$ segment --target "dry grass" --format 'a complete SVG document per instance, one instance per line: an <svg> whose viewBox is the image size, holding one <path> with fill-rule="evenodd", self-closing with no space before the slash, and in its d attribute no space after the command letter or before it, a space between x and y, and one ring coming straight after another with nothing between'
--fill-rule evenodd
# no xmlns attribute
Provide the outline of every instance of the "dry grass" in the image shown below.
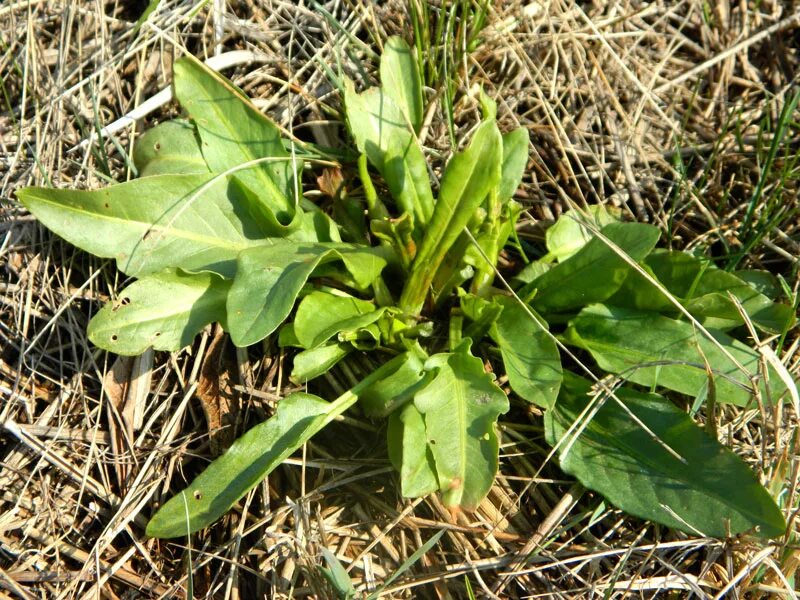
<svg viewBox="0 0 800 600"><path fill-rule="evenodd" d="M539 418L518 404L503 420L502 474L478 513L451 515L435 497L409 503L400 497L375 424L357 419L334 425L245 498L234 512L186 544L144 538L142 526L154 508L196 474L226 440L226 423L240 431L270 415L275 399L288 391L281 355L269 347L237 352L211 330L185 351L118 361L86 342L87 319L124 283L112 264L77 252L41 228L12 198L15 187L33 183L90 189L131 176L126 158L138 131L176 112L171 104L121 132L112 142L71 150L93 130L124 115L170 83L172 59L187 52L204 57L234 49L251 49L259 59L226 72L288 131L333 146L344 138L328 67L359 78L375 69L374 53L385 36L410 29L404 2L322 1L333 19L289 1L165 1L138 32L121 2L8 0L0 6L0 202L0 345L0 594L7 598L144 598L193 596L211 598L330 597L319 567L321 546L337 554L361 591L384 582L425 540L442 528L448 531L432 551L385 590L386 597L467 598L467 579L476 597L605 597L790 598L800 554L795 545L798 463L795 415L783 408L767 415L728 408L720 415L721 437L752 464L772 490L783 489L790 534L773 544L697 539L625 516L565 479L554 465L540 466L547 455ZM519 197L529 209L522 233L535 241L542 227L568 205L607 202L661 227L670 244L782 274L797 294L798 219L795 114L770 170L764 164L779 116L797 84L800 15L790 2L651 2L600 0L590 3L497 1L476 50L463 54L451 74L454 85L453 124L460 140L477 120L476 86L482 84L498 99L502 124L522 123L532 134L532 160ZM438 104L426 128L425 144L433 157L452 151L441 88L432 90ZM798 375L797 339L788 339L776 350L791 373ZM341 373L326 386L348 385Z"/></svg>

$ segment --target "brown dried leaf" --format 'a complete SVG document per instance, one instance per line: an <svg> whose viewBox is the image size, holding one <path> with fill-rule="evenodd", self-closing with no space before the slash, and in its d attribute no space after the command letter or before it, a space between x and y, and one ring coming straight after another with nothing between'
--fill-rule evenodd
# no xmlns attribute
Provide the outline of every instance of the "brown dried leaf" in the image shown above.
<svg viewBox="0 0 800 600"><path fill-rule="evenodd" d="M234 441L239 414L239 402L234 387L233 375L236 371L233 362L225 351L227 339L222 329L217 327L203 362L199 376L196 394L201 403L208 425L212 455L219 455Z"/></svg>

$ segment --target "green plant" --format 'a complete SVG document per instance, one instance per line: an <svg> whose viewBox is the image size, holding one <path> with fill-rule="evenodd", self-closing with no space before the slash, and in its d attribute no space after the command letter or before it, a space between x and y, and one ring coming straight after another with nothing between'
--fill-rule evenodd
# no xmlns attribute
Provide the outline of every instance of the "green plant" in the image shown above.
<svg viewBox="0 0 800 600"><path fill-rule="evenodd" d="M183 536L210 524L319 430L357 403L366 416L387 418L388 449L405 497L439 493L447 506L474 510L489 491L498 468L497 418L509 409L509 399L487 368L503 369L515 397L544 409L547 441L558 451L561 467L626 511L682 530L720 537L749 531L772 538L786 528L779 508L745 463L694 424L690 417L656 390L670 390L707 404L712 422L715 404L781 403L795 385L779 365L735 338L746 324L772 334L785 334L794 324L793 309L770 299L763 277L736 276L688 254L655 249L660 233L654 226L624 222L602 207L564 214L547 232L547 254L507 280L497 278L497 259L513 235L520 207L512 198L527 164L528 134L520 129L502 135L495 121L495 103L482 94L483 118L465 149L446 163L436 195L418 137L423 111L423 96L416 59L404 41L391 39L380 61L383 85L358 93L348 80L343 91L347 120L357 148L363 195L338 196L333 205L336 220L302 196L302 169L316 160L313 148L289 141L229 82L189 56L175 63L175 94L189 118L158 125L139 138L133 158L140 178L94 191L19 189L18 198L45 225L81 249L116 260L120 271L138 278L90 321L89 335L94 344L118 354L137 354L148 348L178 351L209 323L221 322L237 346L248 346L276 334L282 347L295 349L291 379L302 384L357 356L374 366L369 375L333 401L302 392L282 398L274 416L250 430L152 517L146 533L159 537ZM568 346L592 356L601 374L584 367ZM378 195L367 163L380 174L390 196Z"/></svg>

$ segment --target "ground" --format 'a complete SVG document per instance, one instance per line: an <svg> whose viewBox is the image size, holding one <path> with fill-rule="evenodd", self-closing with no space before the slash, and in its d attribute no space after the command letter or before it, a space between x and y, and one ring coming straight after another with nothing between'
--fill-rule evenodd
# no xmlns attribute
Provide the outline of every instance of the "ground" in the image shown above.
<svg viewBox="0 0 800 600"><path fill-rule="evenodd" d="M178 113L175 103L161 106L102 142L80 143L170 85L172 60L187 53L204 58L237 50L252 52L223 71L287 132L332 148L346 143L339 96L328 75L341 70L363 84L373 80L382 43L395 33L422 44L429 109L421 138L430 157L444 161L480 119L479 86L497 101L501 129L526 126L531 136L530 162L517 197L526 210L519 236L540 245L543 229L567 207L602 203L620 208L625 218L656 224L666 245L712 257L721 264L770 270L797 295L800 246L796 80L800 55L800 13L792 2L638 2L633 0L453 2L333 0L317 2L164 0L139 24L145 2L7 0L0 5L0 270L0 587L5 598L246 598L332 597L320 568L322 547L336 554L361 593L383 585L419 547L439 530L447 531L431 550L383 589L384 598L633 597L793 597L798 466L796 416L788 405L768 412L727 408L719 414L720 437L749 463L771 489L783 489L789 533L771 544L748 537L723 541L689 536L620 513L564 476L553 463L544 442L540 415L512 399L513 410L502 419L501 472L489 496L475 513L451 514L435 496L411 502L400 497L377 424L356 415L315 438L217 524L188 540L161 541L144 537L146 518L224 446L232 428L239 432L271 414L276 399L290 390L281 353L273 344L237 351L219 331L209 329L184 351L121 359L94 348L85 335L88 320L125 282L112 263L78 252L36 223L14 198L14 189L31 184L90 189L131 177L130 151L139 132ZM797 336L772 344L790 373L798 375ZM333 390L350 387L342 374L324 381Z"/></svg>

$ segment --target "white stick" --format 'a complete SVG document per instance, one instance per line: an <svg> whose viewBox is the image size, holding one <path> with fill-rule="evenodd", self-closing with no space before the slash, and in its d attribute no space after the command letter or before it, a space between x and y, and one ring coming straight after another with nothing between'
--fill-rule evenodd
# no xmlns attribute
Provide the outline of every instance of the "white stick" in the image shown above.
<svg viewBox="0 0 800 600"><path fill-rule="evenodd" d="M172 100L173 96L172 86L168 86L154 95L125 115L101 129L99 133L93 131L89 137L72 147L68 153L85 148L100 137L104 138L113 135L166 104ZM264 60L262 56L250 51L240 50L229 52L212 57L205 61L206 65L215 70L220 71L235 66Z"/></svg>

